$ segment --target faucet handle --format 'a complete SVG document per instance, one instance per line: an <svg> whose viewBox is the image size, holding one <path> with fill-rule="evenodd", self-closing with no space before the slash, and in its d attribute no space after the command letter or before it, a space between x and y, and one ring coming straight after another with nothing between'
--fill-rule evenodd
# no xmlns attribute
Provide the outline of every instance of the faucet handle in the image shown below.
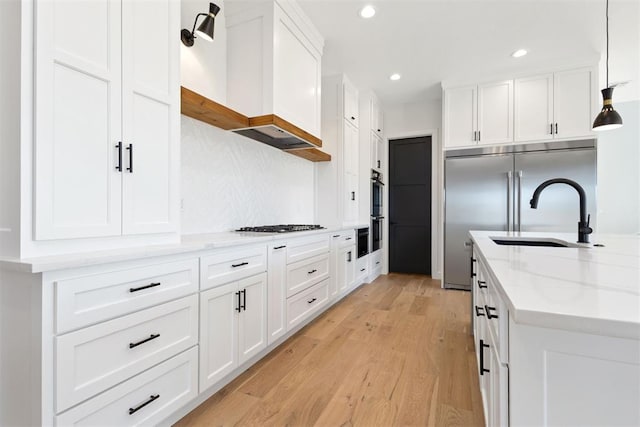
<svg viewBox="0 0 640 427"><path fill-rule="evenodd" d="M580 231L583 233L587 234L591 234L593 231L593 229L589 226L590 222L590 214L588 214L586 223L581 224Z"/></svg>

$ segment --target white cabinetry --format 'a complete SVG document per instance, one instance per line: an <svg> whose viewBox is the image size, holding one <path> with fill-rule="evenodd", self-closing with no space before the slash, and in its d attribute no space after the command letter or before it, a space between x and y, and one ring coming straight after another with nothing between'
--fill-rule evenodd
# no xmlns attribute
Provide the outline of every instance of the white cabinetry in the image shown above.
<svg viewBox="0 0 640 427"><path fill-rule="evenodd" d="M379 171L383 171L385 167L385 159L384 144L383 139L373 132L372 131L370 135L371 163L371 168Z"/></svg>
<svg viewBox="0 0 640 427"><path fill-rule="evenodd" d="M370 130L381 138L383 137L384 131L383 112L380 106L378 99L373 96L370 101Z"/></svg>
<svg viewBox="0 0 640 427"><path fill-rule="evenodd" d="M175 36L179 28L179 4L173 1L123 2L111 0L98 4L55 0L38 2L35 17L36 32L35 109L35 239L42 240L168 232L177 230L179 112L179 43ZM79 31L78 25L89 25L85 31Z"/></svg>
<svg viewBox="0 0 640 427"><path fill-rule="evenodd" d="M287 330L286 323L286 308L287 262L286 243L282 242L268 245L268 288L267 292L268 300L268 304L267 308L268 314L268 345L272 344L276 339L285 334Z"/></svg>
<svg viewBox="0 0 640 427"><path fill-rule="evenodd" d="M348 224L355 223L358 219L358 205L361 195L359 191L359 182L358 163L359 158L358 141L359 143L358 129L352 126L345 120L344 125L343 134L344 139L343 142L343 204L344 209L343 216L343 223Z"/></svg>
<svg viewBox="0 0 640 427"><path fill-rule="evenodd" d="M446 89L444 99L445 147L450 147L476 145L480 143L485 144L507 143L513 141L513 80L506 80L491 83Z"/></svg>
<svg viewBox="0 0 640 427"><path fill-rule="evenodd" d="M351 244L338 248L337 263L337 275L338 291L341 295L347 293L353 286L355 279L355 245Z"/></svg>
<svg viewBox="0 0 640 427"><path fill-rule="evenodd" d="M201 392L213 385L267 346L267 277L266 272L234 282L216 287L201 293L200 300L200 388Z"/></svg>
<svg viewBox="0 0 640 427"><path fill-rule="evenodd" d="M594 108L594 71L590 68L579 69L545 74L515 80L515 138L516 142L525 141L560 139L591 136L592 112Z"/></svg>
<svg viewBox="0 0 640 427"><path fill-rule="evenodd" d="M321 58L324 40L295 2L281 1L263 2L230 2L225 5L227 32L227 76L227 101L230 107L250 117L271 114L275 114L317 137L321 137Z"/></svg>

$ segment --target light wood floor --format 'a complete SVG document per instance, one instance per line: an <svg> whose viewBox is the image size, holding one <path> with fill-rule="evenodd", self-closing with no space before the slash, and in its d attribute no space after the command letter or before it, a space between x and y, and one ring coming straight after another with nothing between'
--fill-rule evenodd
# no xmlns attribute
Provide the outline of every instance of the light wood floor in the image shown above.
<svg viewBox="0 0 640 427"><path fill-rule="evenodd" d="M207 425L272 426L483 426L482 407L470 327L470 294L466 292L440 289L440 283L427 276L391 274L359 288L273 351L180 421L177 426Z"/></svg>

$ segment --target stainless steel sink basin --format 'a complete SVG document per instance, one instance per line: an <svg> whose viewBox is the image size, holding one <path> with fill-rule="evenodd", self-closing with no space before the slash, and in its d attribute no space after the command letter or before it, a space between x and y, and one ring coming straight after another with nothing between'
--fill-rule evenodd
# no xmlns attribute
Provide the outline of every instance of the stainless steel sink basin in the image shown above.
<svg viewBox="0 0 640 427"><path fill-rule="evenodd" d="M499 245L518 246L527 246L550 247L559 247L566 248L570 246L556 241L542 240L525 240L507 239L491 238L495 243Z"/></svg>

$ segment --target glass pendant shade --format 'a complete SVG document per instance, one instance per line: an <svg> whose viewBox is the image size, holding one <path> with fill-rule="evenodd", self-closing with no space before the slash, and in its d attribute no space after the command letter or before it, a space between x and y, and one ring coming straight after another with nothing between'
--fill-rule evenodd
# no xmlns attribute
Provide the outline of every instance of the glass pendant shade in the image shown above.
<svg viewBox="0 0 640 427"><path fill-rule="evenodd" d="M621 127L623 123L621 116L614 110L612 103L612 98L613 88L609 87L601 90L603 101L603 107L601 111L595 119L593 125L592 130L599 131L615 129Z"/></svg>

